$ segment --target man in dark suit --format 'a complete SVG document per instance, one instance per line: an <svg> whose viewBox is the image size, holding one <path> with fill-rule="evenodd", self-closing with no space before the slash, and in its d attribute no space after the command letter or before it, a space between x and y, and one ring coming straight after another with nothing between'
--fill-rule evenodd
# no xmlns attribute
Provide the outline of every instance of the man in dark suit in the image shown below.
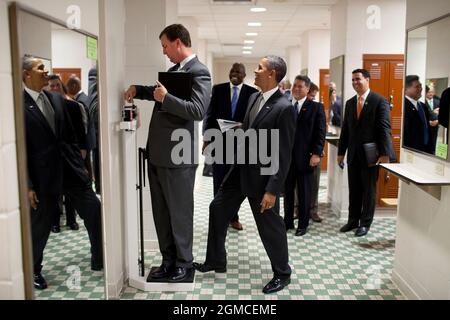
<svg viewBox="0 0 450 320"><path fill-rule="evenodd" d="M246 76L245 67L242 63L234 63L230 71L229 76L230 82L215 85L212 90L211 100L204 122L204 131L211 129L220 129L217 120L218 119L230 120L243 123L244 118L247 110L248 98L258 90L242 82ZM214 163L213 168L214 197L216 196L222 182L231 165ZM237 230L243 230L242 224L238 221L240 220L237 211L230 221L231 227ZM225 134L223 134L224 141L223 158L226 159L226 149ZM203 151L210 142L204 140Z"/></svg>
<svg viewBox="0 0 450 320"><path fill-rule="evenodd" d="M192 73L193 85L190 100L183 100L174 96L161 84L157 80L157 86L131 86L125 93L125 101L132 102L134 98L156 101L150 125L147 146L147 150L149 157L149 177L154 220L163 261L160 267L149 275L154 279L166 279L170 282L184 282L191 275L193 258L192 254L193 234L193 191L197 164L195 160L197 151L194 147L198 145L194 131L195 121L202 121L210 101L211 87L211 77L209 71L198 59L191 49L191 40L188 30L180 24L175 24L167 27L161 32L160 39L164 54L175 64L169 71L180 71ZM190 134L190 158L188 162L176 163L170 154L179 141L171 141L172 133L179 128Z"/></svg>
<svg viewBox="0 0 450 320"><path fill-rule="evenodd" d="M435 95L435 90L433 86L426 85L426 95L425 104L427 108L427 111L429 115L429 129L430 133L429 150L433 155L435 153L438 133L439 125L438 118L440 103L440 98Z"/></svg>
<svg viewBox="0 0 450 320"><path fill-rule="evenodd" d="M449 120L450 97L450 87L449 87L442 92L441 97L440 108L438 118L439 124L440 124L446 128L448 128Z"/></svg>
<svg viewBox="0 0 450 320"><path fill-rule="evenodd" d="M352 85L357 95L346 102L345 112L339 144L337 162L342 167L345 154L347 153L349 196L349 213L348 222L339 231L346 232L356 229L355 236L363 236L367 234L373 220L376 201L376 186L379 170L378 166L368 166L363 145L367 143L376 143L379 156L377 163L388 163L391 148L390 106L384 97L370 90L369 86L370 74L366 69L357 69L352 72Z"/></svg>
<svg viewBox="0 0 450 320"><path fill-rule="evenodd" d="M295 186L297 186L299 205L299 220L295 236L301 236L306 235L309 224L311 200L314 172L315 167L319 165L323 150L325 141L326 127L326 119L324 110L322 105L307 98L311 83L310 79L306 76L299 75L295 79L292 89L292 105L296 127L295 137L290 168L285 185L284 212L284 220L287 230L294 228L293 218L294 212L294 198Z"/></svg>
<svg viewBox="0 0 450 320"><path fill-rule="evenodd" d="M62 96L43 90L48 82L48 76L43 63L40 59L26 56L23 60L24 101L28 172L28 196L31 208L30 213L31 221L34 267L34 286L38 289L45 289L47 284L41 273L44 249L49 236L52 220L58 208L58 199L61 193L69 199L83 220L88 232L91 244L91 269L96 270L101 270L103 262L100 202L91 188L91 182L85 170L80 150L77 144L76 137Z"/></svg>
<svg viewBox="0 0 450 320"><path fill-rule="evenodd" d="M428 153L430 152L430 115L425 104L419 101L419 100L422 95L422 86L417 75L408 75L405 79L405 90L404 113L403 140L404 146Z"/></svg>
<svg viewBox="0 0 450 320"><path fill-rule="evenodd" d="M218 193L210 205L210 211L207 250L205 264L194 263L194 267L201 272L213 271L218 272L226 272L226 254L225 243L229 221L245 199L248 198L257 226L261 239L271 262L274 275L273 279L263 288L263 293L271 293L281 290L290 283L291 268L288 263L288 254L287 237L283 220L279 214L279 197L284 188L284 183L288 172L295 130L295 125L293 109L289 101L278 88L278 84L286 74L286 65L283 59L276 56L266 56L260 62L255 74L255 83L263 92L253 94L249 99L247 112L243 124L243 130L234 133L254 135L256 141L239 144L237 158L241 158L242 152L246 155L245 161L238 161L244 164L234 164L227 175ZM276 168L265 172L269 164L262 164L259 158L254 165L248 155L255 154L258 145L266 150L271 150L272 164L277 163ZM274 133L278 133L278 140L271 143L263 139L265 132L269 136Z"/></svg>

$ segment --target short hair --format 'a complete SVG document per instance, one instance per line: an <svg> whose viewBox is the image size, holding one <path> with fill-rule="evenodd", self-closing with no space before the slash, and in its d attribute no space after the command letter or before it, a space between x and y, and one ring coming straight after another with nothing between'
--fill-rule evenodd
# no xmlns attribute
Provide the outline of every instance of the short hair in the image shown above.
<svg viewBox="0 0 450 320"><path fill-rule="evenodd" d="M315 83L311 82L310 87L310 92L315 91L319 91L319 88Z"/></svg>
<svg viewBox="0 0 450 320"><path fill-rule="evenodd" d="M76 94L81 89L81 82L79 78L72 76L67 80L66 85L70 94ZM76 90L77 92L75 92Z"/></svg>
<svg viewBox="0 0 450 320"><path fill-rule="evenodd" d="M164 35L172 42L178 39L187 47L191 48L191 40L189 32L182 24L174 24L167 26L160 34L159 39L161 39L163 35Z"/></svg>
<svg viewBox="0 0 450 320"><path fill-rule="evenodd" d="M33 67L33 63L37 58L31 55L24 55L22 59L22 69L25 70L30 71Z"/></svg>
<svg viewBox="0 0 450 320"><path fill-rule="evenodd" d="M246 70L244 65L245 64L236 62L234 63L233 64L231 69L234 69L236 67L242 69L245 74L246 72Z"/></svg>
<svg viewBox="0 0 450 320"><path fill-rule="evenodd" d="M419 81L419 76L415 75L407 75L405 78L405 88L408 88L412 86L415 81Z"/></svg>
<svg viewBox="0 0 450 320"><path fill-rule="evenodd" d="M295 79L295 81L303 81L305 83L306 87L310 88L311 86L311 81L309 77L304 75L297 75Z"/></svg>
<svg viewBox="0 0 450 320"><path fill-rule="evenodd" d="M435 88L432 86L425 85L427 86L425 86L426 90L426 94L427 93L431 90Z"/></svg>
<svg viewBox="0 0 450 320"><path fill-rule="evenodd" d="M271 70L275 70L276 74L276 79L277 83L280 83L285 76L287 72L287 66L285 62L281 57L273 55L269 55L264 57L268 62L268 69Z"/></svg>
<svg viewBox="0 0 450 320"><path fill-rule="evenodd" d="M365 77L363 78L370 79L370 73L365 69L356 69L352 71L352 74L359 73L360 73Z"/></svg>

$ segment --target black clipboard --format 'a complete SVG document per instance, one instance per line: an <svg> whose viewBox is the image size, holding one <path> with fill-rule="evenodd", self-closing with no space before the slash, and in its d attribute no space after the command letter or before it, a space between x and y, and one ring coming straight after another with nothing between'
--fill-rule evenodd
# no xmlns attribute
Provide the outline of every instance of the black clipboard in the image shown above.
<svg viewBox="0 0 450 320"><path fill-rule="evenodd" d="M363 146L367 162L368 167L372 167L377 165L377 162L379 158L379 152L376 143L372 143L374 142L370 143L367 143L363 144Z"/></svg>
<svg viewBox="0 0 450 320"><path fill-rule="evenodd" d="M192 91L192 84L193 80L192 77L192 73L186 72L158 72L158 80L167 90L170 94L180 99L185 100L190 100Z"/></svg>

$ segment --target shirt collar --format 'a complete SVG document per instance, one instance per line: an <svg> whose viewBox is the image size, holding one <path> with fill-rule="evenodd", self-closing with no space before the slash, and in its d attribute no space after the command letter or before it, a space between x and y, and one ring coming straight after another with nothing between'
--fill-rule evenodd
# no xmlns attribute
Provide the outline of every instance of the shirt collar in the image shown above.
<svg viewBox="0 0 450 320"><path fill-rule="evenodd" d="M366 100L370 92L370 89L369 89L362 95L363 101L367 101ZM358 97L359 99L359 94Z"/></svg>
<svg viewBox="0 0 450 320"><path fill-rule="evenodd" d="M418 101L413 99L413 98L410 97L406 95L405 96L413 105L417 110L418 108Z"/></svg>
<svg viewBox="0 0 450 320"><path fill-rule="evenodd" d="M182 61L180 62L180 66L178 70L180 70L190 61L196 57L196 54L193 54L189 56Z"/></svg>
<svg viewBox="0 0 450 320"><path fill-rule="evenodd" d="M292 99L293 105L297 102L298 102L299 107L302 107L307 98L307 96L306 96L300 100L296 100L295 98Z"/></svg>
<svg viewBox="0 0 450 320"><path fill-rule="evenodd" d="M264 93L263 94L263 98L266 103L274 93L278 91L278 86L276 86L276 87Z"/></svg>
<svg viewBox="0 0 450 320"><path fill-rule="evenodd" d="M242 82L240 85L236 86L237 88L238 86L238 91L240 92L242 88L244 83ZM235 87L231 82L230 83L230 88L232 91L234 86Z"/></svg>
<svg viewBox="0 0 450 320"><path fill-rule="evenodd" d="M39 95L43 92L41 91L42 92L37 92L29 88L24 84L23 83L25 91L31 96L33 100L37 103L37 102Z"/></svg>

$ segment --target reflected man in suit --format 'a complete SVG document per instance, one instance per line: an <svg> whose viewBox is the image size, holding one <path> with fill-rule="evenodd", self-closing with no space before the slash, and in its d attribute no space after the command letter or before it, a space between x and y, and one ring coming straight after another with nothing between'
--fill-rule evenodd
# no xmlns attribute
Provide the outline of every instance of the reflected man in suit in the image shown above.
<svg viewBox="0 0 450 320"><path fill-rule="evenodd" d="M439 126L438 117L439 114L440 100L435 94L434 86L430 85L430 86L426 85L426 95L425 104L427 107L427 111L429 115L429 125L430 135L429 148L430 152L435 153L437 139Z"/></svg>
<svg viewBox="0 0 450 320"><path fill-rule="evenodd" d="M444 127L448 129L449 119L450 97L450 87L449 87L442 92L441 97L440 108L438 118L439 123ZM448 141L444 141L444 143L448 144ZM448 139L448 136L445 138Z"/></svg>
<svg viewBox="0 0 450 320"><path fill-rule="evenodd" d="M191 72L193 80L191 98L187 100L183 100L174 96L158 81L156 86L146 86L132 85L125 93L126 102L132 102L133 98L147 100L156 101L149 129L147 145L150 187L154 220L163 261L161 265L150 273L150 277L154 279L166 279L170 282L184 282L191 276L193 257L192 253L193 237L193 192L195 180L195 173L198 165L195 160L197 151L194 146L198 145L196 140L197 121L202 121L210 101L211 87L211 77L207 67L202 64L192 50L189 31L182 25L174 24L165 28L159 36L164 53L174 65L169 71ZM186 163L179 164L174 162L171 156L172 150L180 142L171 140L172 134L176 129L182 129L190 133L191 160Z"/></svg>
<svg viewBox="0 0 450 320"><path fill-rule="evenodd" d="M248 100L251 95L258 91L254 87L244 84L243 81L246 75L245 66L241 63L234 63L230 71L229 76L230 82L215 85L212 89L211 101L204 121L204 131L214 128L219 129L217 119L231 120L242 123L244 119L247 109ZM213 163L213 170L214 196L216 196L226 174L230 170L231 164L223 164ZM230 226L237 230L243 230L242 224L238 221L240 220L237 211L230 221ZM226 159L225 151L226 149L226 143L224 141L223 158ZM205 141L203 145L203 151L210 142ZM223 137L225 141L225 133Z"/></svg>
<svg viewBox="0 0 450 320"><path fill-rule="evenodd" d="M23 60L23 68L25 124L27 151L28 177L28 196L31 208L30 212L31 222L34 268L34 288L39 289L47 289L47 284L41 273L42 268L43 254L50 232L53 217L58 213L58 198L62 193L70 201L81 217L88 232L91 245L91 269L96 271L103 269L103 259L101 221L101 207L100 202L91 188L91 181L86 171L73 127L66 107L64 98L60 95L42 89L48 84L48 75L42 60L27 55Z"/></svg>
<svg viewBox="0 0 450 320"><path fill-rule="evenodd" d="M194 267L201 272L226 272L227 259L225 245L229 220L239 208L246 197L250 204L260 237L271 262L274 275L272 280L263 288L263 293L271 293L281 290L290 283L291 269L288 262L288 254L287 237L283 220L279 213L279 197L284 188L284 183L288 172L295 131L294 113L291 104L278 88L279 83L285 75L287 69L286 64L282 58L275 56L267 56L261 60L255 73L255 83L263 92L253 94L249 99L247 112L243 124L243 129L246 134L255 134L260 144L268 150L274 151L278 147L277 155L279 160L278 170L274 170L267 175L262 172L267 165L263 165L258 158L255 165L248 162L248 155L254 151L255 146L247 143L244 151L247 156L244 164L234 164L227 175L218 193L210 205L208 240L206 259L204 263L194 263ZM265 132L270 137L272 130L279 133L276 147L262 137Z"/></svg>
<svg viewBox="0 0 450 320"><path fill-rule="evenodd" d="M368 167L363 144L368 143L376 143L379 155L378 163L389 163L389 156L391 152L391 141L390 108L387 99L369 89L370 75L366 69L357 69L352 72L352 85L357 94L346 102L344 119L339 144L337 161L339 165L343 165L344 156L347 152L349 196L349 213L348 222L339 231L346 232L356 229L355 236L363 236L367 234L373 221L376 202L376 187L379 170L378 166Z"/></svg>
<svg viewBox="0 0 450 320"><path fill-rule="evenodd" d="M285 184L284 213L284 221L287 229L294 228L293 218L294 210L294 198L295 186L297 185L298 198L299 202L299 221L295 236L302 236L306 234L309 223L310 216L311 196L313 184L314 170L320 163L325 141L326 127L326 119L324 110L322 105L311 100L307 96L310 88L311 82L307 76L298 75L295 79L292 89L292 106L294 113L294 119L296 123L295 137L290 168Z"/></svg>

